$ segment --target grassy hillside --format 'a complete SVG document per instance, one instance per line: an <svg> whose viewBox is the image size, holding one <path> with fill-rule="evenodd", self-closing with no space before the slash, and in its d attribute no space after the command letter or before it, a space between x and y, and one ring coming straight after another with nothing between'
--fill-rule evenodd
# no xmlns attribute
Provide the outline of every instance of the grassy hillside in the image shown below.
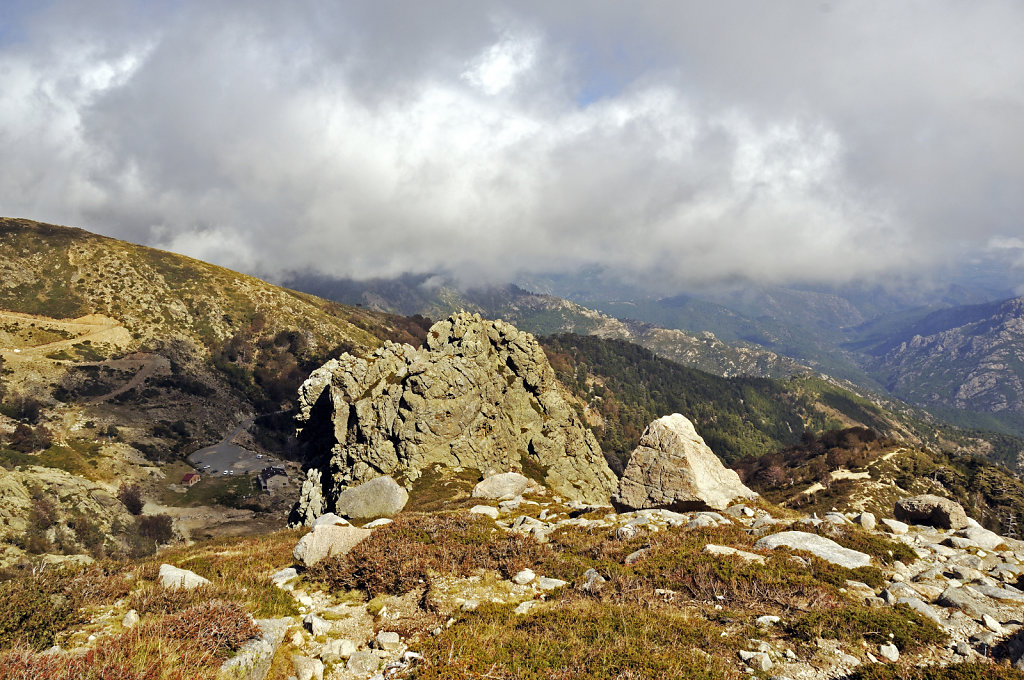
<svg viewBox="0 0 1024 680"><path fill-rule="evenodd" d="M340 305L186 257L107 238L78 229L0 217L0 464L10 471L60 471L90 482L109 499L123 482L141 484L144 497L155 503L153 513L187 501L186 495L169 491L189 468L183 461L188 454L214 443L257 414L288 411L298 386L311 370L342 351L366 352L388 340L418 344L425 334L424 321ZM287 414L260 419L250 433L243 428L237 441L253 452L287 454L293 427ZM270 506L261 499L232 499L232 506L251 507L282 522L296 490L288 488ZM32 509L17 501L32 480L18 477L0 503L0 511L20 520ZM197 490L215 500L228 497L219 489L227 480L204 480ZM88 548L71 530L65 553ZM72 518L56 517L63 532ZM0 542L14 530L0 527ZM251 530L259 530L262 522L252 521ZM200 524L183 515L180 521Z"/></svg>

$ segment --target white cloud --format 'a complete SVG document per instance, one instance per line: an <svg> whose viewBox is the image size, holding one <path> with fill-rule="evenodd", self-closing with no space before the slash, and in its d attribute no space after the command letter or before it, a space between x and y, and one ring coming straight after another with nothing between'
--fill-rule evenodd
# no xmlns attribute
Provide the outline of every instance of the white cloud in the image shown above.
<svg viewBox="0 0 1024 680"><path fill-rule="evenodd" d="M461 74L461 78L477 89L488 95L495 95L514 87L518 79L535 67L537 62L538 40L531 37L507 36L489 47L470 64L466 71Z"/></svg>
<svg viewBox="0 0 1024 680"><path fill-rule="evenodd" d="M236 6L188 2L156 9L112 0L84 14L76 3L57 2L17 19L24 39L0 44L0 213L73 224L264 274L314 270L355 277L446 270L477 281L598 263L667 285L744 277L773 282L867 278L955 261L971 250L1017 247L1017 217L1024 212L1023 49L1012 27L1024 14L1017 3L995 2L968 11L955 2L936 2L927 15L882 1L835 6L829 13L807 3L645 3L635 6L521 2L514 11L491 3L344 5L308 0L287 8L266 1Z"/></svg>

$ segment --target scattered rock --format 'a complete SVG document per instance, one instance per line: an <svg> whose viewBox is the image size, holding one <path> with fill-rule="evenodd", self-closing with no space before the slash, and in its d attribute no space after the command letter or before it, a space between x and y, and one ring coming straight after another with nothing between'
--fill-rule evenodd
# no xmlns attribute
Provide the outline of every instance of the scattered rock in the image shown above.
<svg viewBox="0 0 1024 680"><path fill-rule="evenodd" d="M1004 538L991 531L981 527L969 526L958 533L963 537L971 541L979 547L985 550L994 550L1004 543Z"/></svg>
<svg viewBox="0 0 1024 680"><path fill-rule="evenodd" d="M993 606L985 596L968 586L949 586L936 601L941 606L959 609L972 618L979 620L986 614L991 615L995 612Z"/></svg>
<svg viewBox="0 0 1024 680"><path fill-rule="evenodd" d="M346 666L347 670L355 674L366 674L376 672L380 666L381 662L379 657L371 651L363 650L354 652L348 659Z"/></svg>
<svg viewBox="0 0 1024 680"><path fill-rule="evenodd" d="M895 535L904 535L908 533L910 526L905 523L894 519L884 518L879 521L887 528L889 532Z"/></svg>
<svg viewBox="0 0 1024 680"><path fill-rule="evenodd" d="M382 476L346 489L339 494L334 504L336 512L353 519L364 519L390 517L398 513L405 507L409 496L407 490L389 476Z"/></svg>
<svg viewBox="0 0 1024 680"><path fill-rule="evenodd" d="M312 526L315 520L324 514L326 503L323 495L322 474L319 469L312 468L307 471L307 475L302 485L299 500L296 505L292 526Z"/></svg>
<svg viewBox="0 0 1024 680"><path fill-rule="evenodd" d="M736 556L747 562L763 564L765 561L765 556L726 546L721 546L713 544L706 544L702 551L703 553L718 556Z"/></svg>
<svg viewBox="0 0 1024 680"><path fill-rule="evenodd" d="M481 498L491 500L511 500L522 494L530 484L530 479L516 472L508 472L493 475L476 484L471 494L472 498Z"/></svg>
<svg viewBox="0 0 1024 680"><path fill-rule="evenodd" d="M632 565L646 557L650 552L650 547L645 547L637 550L625 557L624 562L626 566Z"/></svg>
<svg viewBox="0 0 1024 680"><path fill-rule="evenodd" d="M335 525L339 525L346 526L351 524L346 519L332 512L331 513L327 513L320 516L312 522L312 527Z"/></svg>
<svg viewBox="0 0 1024 680"><path fill-rule="evenodd" d="M370 535L371 530L349 526L328 525L318 527L301 538L293 551L294 558L307 567L312 566L321 560L331 555L337 556L344 555L356 545Z"/></svg>
<svg viewBox="0 0 1024 680"><path fill-rule="evenodd" d="M841 513L837 512L828 512L825 516L825 521L833 524L842 525L850 525L854 523L851 520Z"/></svg>
<svg viewBox="0 0 1024 680"><path fill-rule="evenodd" d="M527 568L517 573L512 580L518 585L526 585L533 581L536 577L535 573L531 570Z"/></svg>
<svg viewBox="0 0 1024 680"><path fill-rule="evenodd" d="M781 621L780 617L772 615L765 615L757 618L756 620L756 624L761 627L765 627L777 624Z"/></svg>
<svg viewBox="0 0 1024 680"><path fill-rule="evenodd" d="M894 662L898 661L900 655L897 647L891 643L880 645L879 652L880 656L890 662Z"/></svg>
<svg viewBox="0 0 1024 680"><path fill-rule="evenodd" d="M246 642L234 656L225 661L220 670L220 678L245 678L245 680L263 680L269 672L275 655L282 643L289 627L293 623L290 618L256 620L255 622L261 633L259 638Z"/></svg>
<svg viewBox="0 0 1024 680"><path fill-rule="evenodd" d="M538 604L538 602L534 600L528 600L519 604L513 611L514 614L519 615L524 615L528 613L532 608Z"/></svg>
<svg viewBox="0 0 1024 680"><path fill-rule="evenodd" d="M869 531L875 530L876 526L876 519L874 514L870 512L862 512L857 517L857 522L860 526Z"/></svg>
<svg viewBox="0 0 1024 680"><path fill-rule="evenodd" d="M159 569L158 579L160 584L165 588L172 589L193 589L197 587L210 584L209 580L185 569L181 569L169 564L162 564Z"/></svg>
<svg viewBox="0 0 1024 680"><path fill-rule="evenodd" d="M295 669L298 680L323 680L324 666L323 662L319 660L299 655L292 656L292 662Z"/></svg>
<svg viewBox="0 0 1024 680"><path fill-rule="evenodd" d="M719 522L706 514L702 513L695 517L684 526L688 529L694 529L714 527L719 525Z"/></svg>
<svg viewBox="0 0 1024 680"><path fill-rule="evenodd" d="M140 619L138 614L135 609L130 609L125 615L122 620L122 626L127 629L132 628L139 623Z"/></svg>
<svg viewBox="0 0 1024 680"><path fill-rule="evenodd" d="M773 662L767 652L740 650L739 655L740 659L756 670L766 672L772 668Z"/></svg>
<svg viewBox="0 0 1024 680"><path fill-rule="evenodd" d="M894 512L896 519L913 524L917 524L955 530L968 526L968 518L962 506L954 501L934 495L921 495L902 499L896 503Z"/></svg>
<svg viewBox="0 0 1024 680"><path fill-rule="evenodd" d="M772 550L782 546L797 550L806 551L822 559L837 565L852 569L871 565L871 558L867 554L845 548L830 539L811 533L795 531L786 531L759 539L755 544L755 548Z"/></svg>
<svg viewBox="0 0 1024 680"><path fill-rule="evenodd" d="M364 529L373 529L393 523L393 520L389 518L379 518L368 523L363 526Z"/></svg>
<svg viewBox="0 0 1024 680"><path fill-rule="evenodd" d="M989 614L983 614L982 619L983 624L990 630L998 635L1005 633L1003 627L999 621Z"/></svg>
<svg viewBox="0 0 1024 680"><path fill-rule="evenodd" d="M357 649L356 645L349 639L343 638L341 639L328 640L321 648L320 656L326 662L336 662L343 659L348 659Z"/></svg>
<svg viewBox="0 0 1024 680"><path fill-rule="evenodd" d="M380 631L374 639L374 646L379 649L387 651L394 651L403 648L400 636L397 632Z"/></svg>
<svg viewBox="0 0 1024 680"><path fill-rule="evenodd" d="M288 567L273 574L270 578L271 582L277 587L284 588L287 583L298 576L297 570L293 567Z"/></svg>
<svg viewBox="0 0 1024 680"><path fill-rule="evenodd" d="M617 505L632 509L664 507L675 510L705 507L723 510L736 498L753 498L758 495L743 485L736 472L725 467L696 431L691 422L681 414L673 414L659 419L649 425L642 436L638 447L633 451L613 501Z"/></svg>
<svg viewBox="0 0 1024 680"><path fill-rule="evenodd" d="M567 585L566 581L560 579L545 577L539 577L535 584L538 589L545 591L553 590Z"/></svg>
<svg viewBox="0 0 1024 680"><path fill-rule="evenodd" d="M470 509L470 513L482 515L489 517L493 519L497 519L499 515L499 512L497 508L491 506L481 505L476 505Z"/></svg>

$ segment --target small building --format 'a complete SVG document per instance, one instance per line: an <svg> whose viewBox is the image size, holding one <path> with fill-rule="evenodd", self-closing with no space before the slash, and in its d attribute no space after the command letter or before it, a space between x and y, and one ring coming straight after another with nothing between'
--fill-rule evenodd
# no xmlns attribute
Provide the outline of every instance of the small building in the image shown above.
<svg viewBox="0 0 1024 680"><path fill-rule="evenodd" d="M186 474L182 477L181 484L185 486L190 487L194 485L200 481L201 477L199 473L195 472L191 472Z"/></svg>
<svg viewBox="0 0 1024 680"><path fill-rule="evenodd" d="M287 478L287 472L283 466L269 466L260 471L259 477L261 486L264 491L269 491L270 484L273 477L280 476Z"/></svg>

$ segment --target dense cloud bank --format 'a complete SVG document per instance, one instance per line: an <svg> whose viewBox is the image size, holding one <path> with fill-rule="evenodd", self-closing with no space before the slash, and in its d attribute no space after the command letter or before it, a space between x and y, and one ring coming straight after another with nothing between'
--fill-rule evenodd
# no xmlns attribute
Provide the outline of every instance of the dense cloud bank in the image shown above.
<svg viewBox="0 0 1024 680"><path fill-rule="evenodd" d="M0 214L72 224L274 277L295 270L359 277L445 270L477 283L593 263L678 284L748 277L762 282L837 281L940 266L974 252L1021 260L1024 168L1024 6L1014 1L975 3L687 2L607 3L373 2L144 3L8 3L0 28Z"/></svg>

